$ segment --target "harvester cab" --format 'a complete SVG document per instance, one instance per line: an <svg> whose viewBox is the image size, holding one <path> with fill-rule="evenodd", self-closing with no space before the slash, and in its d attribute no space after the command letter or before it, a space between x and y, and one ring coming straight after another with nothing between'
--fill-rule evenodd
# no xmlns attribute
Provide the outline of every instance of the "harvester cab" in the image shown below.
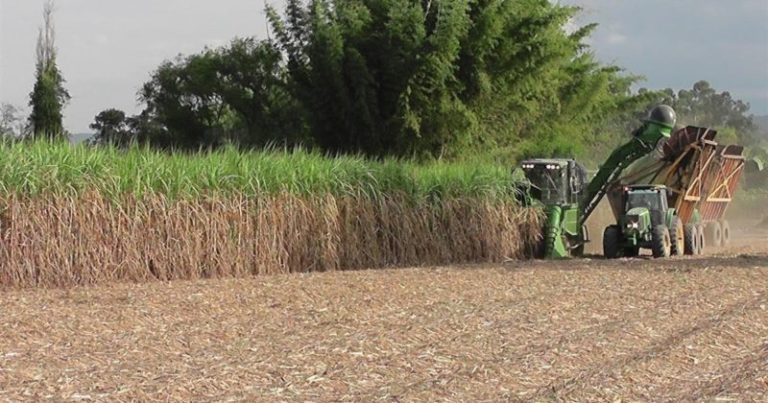
<svg viewBox="0 0 768 403"><path fill-rule="evenodd" d="M637 185L625 187L622 196L624 209L618 220L618 224L607 227L604 232L603 241L604 254L607 258L630 257L637 257L641 248L651 249L653 256L658 258L684 254L684 230L683 225L674 208L669 208L668 201L670 193L665 185Z"/></svg>
<svg viewBox="0 0 768 403"><path fill-rule="evenodd" d="M530 196L544 205L568 205L578 203L583 192L586 181L586 170L573 159L535 159L522 162L521 167L531 187Z"/></svg>
<svg viewBox="0 0 768 403"><path fill-rule="evenodd" d="M539 205L545 210L546 214L545 232L541 247L541 255L545 250L553 256L563 258L572 255L577 256L583 254L584 243L588 241L587 233L580 223L580 204L583 198L587 181L587 171L582 165L572 159L534 159L524 161L521 166L527 180L520 192L522 202L527 205Z"/></svg>

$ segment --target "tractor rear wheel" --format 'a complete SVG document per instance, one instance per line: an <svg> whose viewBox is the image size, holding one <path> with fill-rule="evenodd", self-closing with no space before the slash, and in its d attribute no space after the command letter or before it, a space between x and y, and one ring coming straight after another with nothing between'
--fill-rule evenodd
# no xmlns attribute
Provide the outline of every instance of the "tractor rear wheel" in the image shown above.
<svg viewBox="0 0 768 403"><path fill-rule="evenodd" d="M722 230L721 225L718 221L707 223L705 230L705 236L707 244L711 245L715 247L720 247L722 244Z"/></svg>
<svg viewBox="0 0 768 403"><path fill-rule="evenodd" d="M707 244L703 226L698 224L697 229L699 242L698 255L702 255L703 254Z"/></svg>
<svg viewBox="0 0 768 403"><path fill-rule="evenodd" d="M684 254L685 248L685 239L684 228L681 221L679 217L673 217L672 222L670 229L672 243L671 250L671 256L680 256Z"/></svg>
<svg viewBox="0 0 768 403"><path fill-rule="evenodd" d="M613 225L607 227L604 232L603 239L603 250L604 256L608 259L612 259L620 257L620 240L621 234L620 230L618 226Z"/></svg>
<svg viewBox="0 0 768 403"><path fill-rule="evenodd" d="M665 258L670 256L671 254L672 241L669 229L664 225L658 225L653 227L652 232L651 247L654 258Z"/></svg>
<svg viewBox="0 0 768 403"><path fill-rule="evenodd" d="M719 224L720 224L721 230L721 246L726 247L730 245L731 239L730 226L728 221L726 220L721 220Z"/></svg>
<svg viewBox="0 0 768 403"><path fill-rule="evenodd" d="M690 224L684 226L684 251L685 255L699 255L699 238L697 228L697 226Z"/></svg>

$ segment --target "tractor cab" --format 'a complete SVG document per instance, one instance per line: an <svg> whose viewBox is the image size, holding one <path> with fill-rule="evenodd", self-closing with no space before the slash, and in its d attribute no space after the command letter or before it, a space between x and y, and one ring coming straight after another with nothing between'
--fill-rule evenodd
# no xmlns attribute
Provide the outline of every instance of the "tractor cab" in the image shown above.
<svg viewBox="0 0 768 403"><path fill-rule="evenodd" d="M569 205L578 204L582 198L587 181L587 173L583 166L574 160L570 159L535 159L525 161L520 165L530 185L530 196L545 205Z"/></svg>
<svg viewBox="0 0 768 403"><path fill-rule="evenodd" d="M630 186L625 189L625 211L627 217L634 217L643 214L648 214L652 224L657 225L663 224L668 208L668 194L666 186Z"/></svg>

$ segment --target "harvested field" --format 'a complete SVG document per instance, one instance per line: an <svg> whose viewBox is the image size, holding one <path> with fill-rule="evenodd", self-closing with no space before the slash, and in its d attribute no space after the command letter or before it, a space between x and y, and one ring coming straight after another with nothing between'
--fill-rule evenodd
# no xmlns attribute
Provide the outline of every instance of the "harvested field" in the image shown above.
<svg viewBox="0 0 768 403"><path fill-rule="evenodd" d="M670 401L711 400L766 401L768 381L768 231L747 234L750 243L737 241L732 248L704 258L519 262L502 265L284 275L231 280L116 285L96 288L18 291L1 293L3 312L0 322L0 400L213 400L410 401L417 400L482 401L515 400L534 401Z"/></svg>

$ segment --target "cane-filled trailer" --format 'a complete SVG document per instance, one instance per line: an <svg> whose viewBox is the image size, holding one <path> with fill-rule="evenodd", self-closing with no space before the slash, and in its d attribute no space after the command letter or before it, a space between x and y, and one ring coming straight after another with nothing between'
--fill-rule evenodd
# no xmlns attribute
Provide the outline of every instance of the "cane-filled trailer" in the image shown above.
<svg viewBox="0 0 768 403"><path fill-rule="evenodd" d="M689 126L674 133L660 149L661 157L651 154L640 159L627 169L627 173L610 186L607 195L618 224L627 211L627 192L639 184L663 186L666 191L668 208L676 218L664 223L657 219L652 225L666 225L669 232L670 243L669 254L701 254L707 245L722 246L730 242L730 227L724 215L736 191L744 168L745 160L742 146L721 146L715 141L717 132L710 129ZM617 255L606 253L606 257L619 257L621 253ZM661 253L659 257L669 255L665 252Z"/></svg>

